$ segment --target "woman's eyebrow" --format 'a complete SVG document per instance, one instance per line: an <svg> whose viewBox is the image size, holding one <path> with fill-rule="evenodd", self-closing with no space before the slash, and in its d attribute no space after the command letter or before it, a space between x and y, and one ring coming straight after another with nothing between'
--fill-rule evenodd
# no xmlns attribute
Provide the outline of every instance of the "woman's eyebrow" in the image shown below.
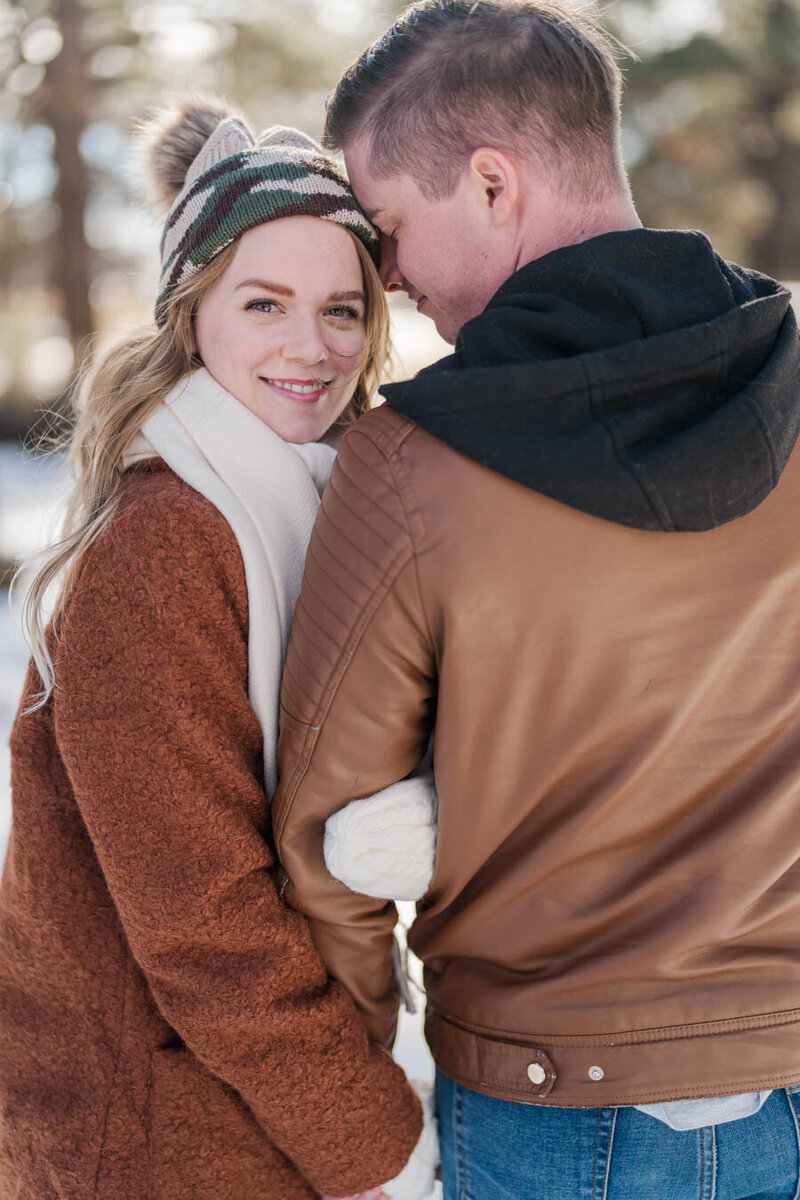
<svg viewBox="0 0 800 1200"><path fill-rule="evenodd" d="M246 287L255 287L291 298L295 297L295 292L289 287L269 281L254 278L245 280L236 285L236 290ZM360 291L333 292L328 298L328 302L334 301L338 302L358 300L364 302L364 294Z"/></svg>
<svg viewBox="0 0 800 1200"><path fill-rule="evenodd" d="M248 279L238 284L235 290L245 287L259 287L265 290L270 291L289 297L294 297L295 293L291 288L270 281L258 279Z"/></svg>

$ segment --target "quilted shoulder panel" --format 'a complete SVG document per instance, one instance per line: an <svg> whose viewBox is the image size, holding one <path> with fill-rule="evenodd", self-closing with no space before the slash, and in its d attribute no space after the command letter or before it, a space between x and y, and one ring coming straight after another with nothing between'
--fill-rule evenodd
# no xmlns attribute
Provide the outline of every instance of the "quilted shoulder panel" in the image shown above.
<svg viewBox="0 0 800 1200"><path fill-rule="evenodd" d="M309 726L319 727L342 675L373 613L413 553L413 542L396 459L401 443L417 427L392 410L378 409L365 416L345 437L323 499L308 551L301 595L295 614L285 668L281 700L283 709L298 721Z"/></svg>

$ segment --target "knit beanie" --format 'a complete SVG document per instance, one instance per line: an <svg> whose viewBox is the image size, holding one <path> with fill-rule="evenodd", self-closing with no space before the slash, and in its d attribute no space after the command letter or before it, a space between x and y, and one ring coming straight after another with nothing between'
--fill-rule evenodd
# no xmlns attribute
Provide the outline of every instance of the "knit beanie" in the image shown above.
<svg viewBox="0 0 800 1200"><path fill-rule="evenodd" d="M379 235L360 208L343 171L313 140L298 130L274 125L254 138L244 122L236 116L224 119L205 142L187 172L183 186L169 211L161 243L161 273L155 318L161 326L165 321L168 301L172 291L210 263L217 254L246 231L265 222L289 216L314 216L343 225L359 238L377 263L379 248Z"/></svg>

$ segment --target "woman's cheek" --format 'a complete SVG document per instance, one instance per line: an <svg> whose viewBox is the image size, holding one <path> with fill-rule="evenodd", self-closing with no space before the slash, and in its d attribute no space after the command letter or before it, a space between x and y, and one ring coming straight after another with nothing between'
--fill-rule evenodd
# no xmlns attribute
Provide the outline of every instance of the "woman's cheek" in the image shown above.
<svg viewBox="0 0 800 1200"><path fill-rule="evenodd" d="M346 363L351 363L356 359L360 361L363 357L366 346L366 334L363 328L338 332L334 332L330 345L332 353Z"/></svg>

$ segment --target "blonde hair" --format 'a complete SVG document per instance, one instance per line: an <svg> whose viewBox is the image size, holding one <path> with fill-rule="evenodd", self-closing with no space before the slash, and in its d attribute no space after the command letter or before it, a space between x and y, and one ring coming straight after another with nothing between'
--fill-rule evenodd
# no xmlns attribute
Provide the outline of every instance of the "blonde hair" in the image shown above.
<svg viewBox="0 0 800 1200"><path fill-rule="evenodd" d="M34 574L23 605L23 624L43 687L26 711L32 711L43 706L56 686L51 644L57 642L67 593L87 555L112 520L122 494L126 452L148 418L183 376L201 366L195 339L195 317L201 299L232 262L238 245L238 239L219 253L210 264L180 286L170 298L163 327L153 325L119 340L87 366L75 389L73 430L58 448L67 448L77 478L69 500L60 538L32 562ZM358 254L365 286L366 338L361 372L352 399L336 424L346 427L370 407L389 355L389 319L387 303L377 270L364 244L347 229ZM49 632L47 627L46 600L53 587L58 591ZM17 586L28 567L22 566L14 578Z"/></svg>

